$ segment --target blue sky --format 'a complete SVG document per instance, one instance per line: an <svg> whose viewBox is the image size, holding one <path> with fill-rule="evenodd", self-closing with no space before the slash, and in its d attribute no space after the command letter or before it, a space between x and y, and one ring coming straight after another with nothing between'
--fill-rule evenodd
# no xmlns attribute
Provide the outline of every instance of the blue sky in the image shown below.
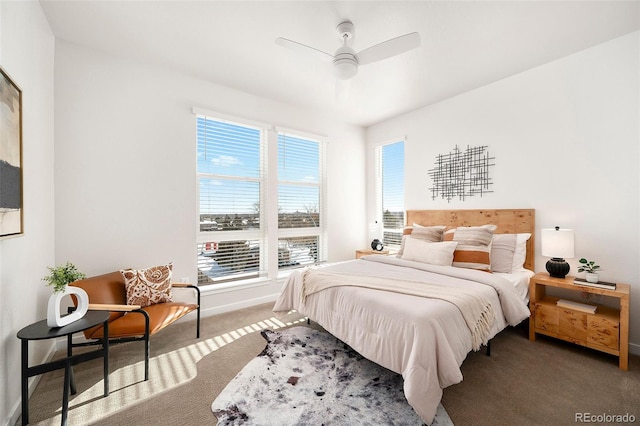
<svg viewBox="0 0 640 426"><path fill-rule="evenodd" d="M198 172L217 176L213 177L200 177L201 213L218 214L240 214L255 213L260 194L260 139L262 131L259 129L198 117L197 127L198 135L197 160ZM317 142L301 138L280 134L278 140L278 180L286 184L279 185L279 209L284 212L305 211L310 208L317 208L319 203L319 152Z"/></svg>
<svg viewBox="0 0 640 426"><path fill-rule="evenodd" d="M388 210L392 212L404 211L404 142L400 142L382 146L383 200L383 211Z"/></svg>

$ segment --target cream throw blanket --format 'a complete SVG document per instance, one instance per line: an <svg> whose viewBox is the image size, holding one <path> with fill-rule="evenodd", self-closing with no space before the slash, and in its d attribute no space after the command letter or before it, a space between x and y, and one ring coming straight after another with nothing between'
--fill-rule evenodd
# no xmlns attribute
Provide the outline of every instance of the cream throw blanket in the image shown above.
<svg viewBox="0 0 640 426"><path fill-rule="evenodd" d="M440 299L451 303L459 309L472 335L473 350L479 350L481 345L487 343L495 317L495 313L490 303L482 297L468 290L456 287L449 287L414 281L399 280L376 277L324 272L319 270L307 269L303 274L303 281L301 294L303 304L308 296L328 288L340 286L354 286L418 296L427 298Z"/></svg>

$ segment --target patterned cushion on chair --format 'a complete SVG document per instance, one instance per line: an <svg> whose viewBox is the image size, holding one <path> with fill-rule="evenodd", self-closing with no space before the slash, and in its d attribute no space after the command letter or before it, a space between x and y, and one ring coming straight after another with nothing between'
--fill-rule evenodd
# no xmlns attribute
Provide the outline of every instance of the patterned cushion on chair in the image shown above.
<svg viewBox="0 0 640 426"><path fill-rule="evenodd" d="M129 269L120 271L124 278L127 297L127 304L132 305L139 305L143 307L158 303L173 302L173 297L171 285L172 262L167 265L162 265L140 270Z"/></svg>

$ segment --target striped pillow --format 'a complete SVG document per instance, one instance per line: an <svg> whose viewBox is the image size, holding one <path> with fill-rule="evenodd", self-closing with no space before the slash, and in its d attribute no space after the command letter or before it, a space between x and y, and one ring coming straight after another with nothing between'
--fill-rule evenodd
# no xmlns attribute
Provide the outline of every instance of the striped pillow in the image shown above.
<svg viewBox="0 0 640 426"><path fill-rule="evenodd" d="M414 227L405 227L403 232L403 236L400 249L397 255L400 259L403 256L405 243L406 239L409 235L413 238L428 242L441 242L443 239L443 234L446 226L422 226L414 224Z"/></svg>
<svg viewBox="0 0 640 426"><path fill-rule="evenodd" d="M427 227L419 226L412 229L411 236L414 238L429 242L441 242L443 239L443 234L446 226L429 226Z"/></svg>
<svg viewBox="0 0 640 426"><path fill-rule="evenodd" d="M491 261L490 257L491 249L491 243L493 234L497 227L494 225L482 225L484 226L460 227L448 230L444 234L444 241L454 241L459 243L454 253L453 266L487 271L491 272Z"/></svg>

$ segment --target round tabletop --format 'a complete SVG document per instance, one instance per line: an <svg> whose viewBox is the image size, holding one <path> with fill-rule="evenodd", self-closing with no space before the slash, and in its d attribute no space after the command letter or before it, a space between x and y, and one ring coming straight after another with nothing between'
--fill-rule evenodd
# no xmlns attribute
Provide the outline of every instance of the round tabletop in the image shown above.
<svg viewBox="0 0 640 426"><path fill-rule="evenodd" d="M40 340L60 337L79 332L103 323L109 318L110 314L108 311L88 311L82 318L67 325L62 327L56 327L52 328L47 325L47 320L45 319L32 324L21 329L17 334L17 338L24 340Z"/></svg>

